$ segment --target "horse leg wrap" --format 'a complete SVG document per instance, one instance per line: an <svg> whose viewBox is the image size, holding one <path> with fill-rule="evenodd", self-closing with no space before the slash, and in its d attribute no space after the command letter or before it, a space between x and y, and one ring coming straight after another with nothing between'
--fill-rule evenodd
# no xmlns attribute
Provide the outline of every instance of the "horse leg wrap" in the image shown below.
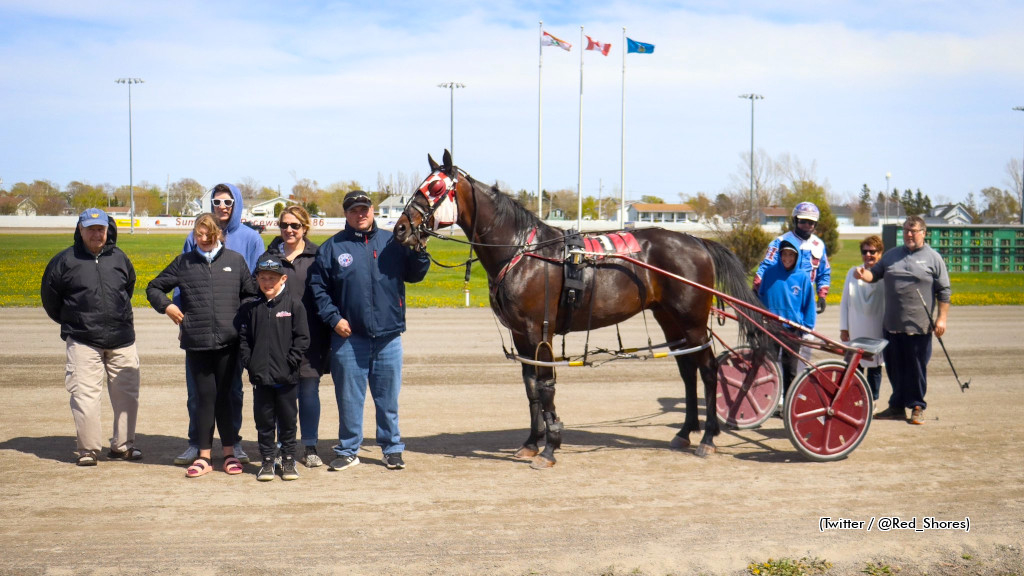
<svg viewBox="0 0 1024 576"><path fill-rule="evenodd" d="M554 417L551 413L545 413L545 423L547 427L548 432L558 434L562 432L564 428L564 426L562 422Z"/></svg>

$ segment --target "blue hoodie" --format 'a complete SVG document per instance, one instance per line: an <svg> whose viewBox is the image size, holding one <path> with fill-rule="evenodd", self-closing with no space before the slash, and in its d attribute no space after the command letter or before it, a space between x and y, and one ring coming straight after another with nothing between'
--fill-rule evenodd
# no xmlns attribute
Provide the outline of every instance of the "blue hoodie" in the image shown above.
<svg viewBox="0 0 1024 576"><path fill-rule="evenodd" d="M808 273L795 264L793 270L787 270L779 257L777 262L765 270L758 294L770 312L788 320L798 323L807 328L814 329L816 322L815 294Z"/></svg>
<svg viewBox="0 0 1024 576"><path fill-rule="evenodd" d="M231 184L223 184L229 188L233 196L234 202L233 209L228 224L224 230L224 246L229 249L241 254L249 267L251 273L254 270L259 258L264 252L266 248L262 238L259 233L241 223L241 215L243 211L243 198L237 187ZM182 252L187 253L192 251L196 246L194 232L190 232L185 241Z"/></svg>

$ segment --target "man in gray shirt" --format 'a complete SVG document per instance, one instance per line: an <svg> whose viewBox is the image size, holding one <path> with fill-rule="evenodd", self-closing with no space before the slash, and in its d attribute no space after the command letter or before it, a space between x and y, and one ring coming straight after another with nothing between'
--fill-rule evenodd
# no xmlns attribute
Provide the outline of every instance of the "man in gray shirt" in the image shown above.
<svg viewBox="0 0 1024 576"><path fill-rule="evenodd" d="M888 408L874 416L881 419L906 419L906 408L912 409L910 424L924 425L925 399L927 380L926 371L932 349L932 328L939 338L945 333L951 293L948 273L942 257L924 241L926 228L924 220L918 216L909 216L903 224L903 245L888 250L878 262L869 269L858 267L854 272L856 278L872 283L884 278L885 310L883 325L888 345L883 353L888 376L893 389ZM938 311L933 328L929 320L929 310L935 308L936 300Z"/></svg>

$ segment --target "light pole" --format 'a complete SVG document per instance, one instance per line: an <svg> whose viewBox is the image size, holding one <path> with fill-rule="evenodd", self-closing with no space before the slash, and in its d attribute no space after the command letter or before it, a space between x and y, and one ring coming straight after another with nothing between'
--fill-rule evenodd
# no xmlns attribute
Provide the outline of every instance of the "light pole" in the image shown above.
<svg viewBox="0 0 1024 576"><path fill-rule="evenodd" d="M885 176L886 180L886 190L884 198L885 224L889 223L888 222L888 203L890 180L891 176L891 172L887 172Z"/></svg>
<svg viewBox="0 0 1024 576"><path fill-rule="evenodd" d="M457 88L464 88L465 84L452 81L438 84L438 87L445 88L450 90L450 146L449 150L454 162L454 90Z"/></svg>
<svg viewBox="0 0 1024 576"><path fill-rule="evenodd" d="M140 84L144 82L141 78L128 77L130 78L118 78L115 83L123 84L127 84L128 88L129 118L129 154L130 160L129 164L130 170L130 233L134 234L135 211L133 185L133 168L132 145L132 125L131 102L131 88L132 84Z"/></svg>
<svg viewBox="0 0 1024 576"><path fill-rule="evenodd" d="M754 106L755 100L763 99L763 96L755 93L741 94L739 98L749 99L751 102L751 138L750 161L750 202L751 218L754 217L755 204L754 199Z"/></svg>
<svg viewBox="0 0 1024 576"><path fill-rule="evenodd" d="M1022 175L1021 186L1020 209L1020 224L1024 224L1024 162L1022 162ZM1024 111L1024 107L1018 106L1013 108L1013 110L1018 111Z"/></svg>

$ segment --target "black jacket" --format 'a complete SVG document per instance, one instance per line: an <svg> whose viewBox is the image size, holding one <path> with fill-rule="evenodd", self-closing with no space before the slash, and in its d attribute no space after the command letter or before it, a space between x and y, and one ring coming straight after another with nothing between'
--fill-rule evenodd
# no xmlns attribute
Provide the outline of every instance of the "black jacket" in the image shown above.
<svg viewBox="0 0 1024 576"><path fill-rule="evenodd" d="M61 325L61 338L65 340L70 337L79 342L101 349L113 349L130 345L135 342L132 306L131 302L136 280L135 270L127 255L116 246L117 230L112 218L108 225L107 242L96 257L87 249L76 224L73 245L54 256L48 264L42 277L40 295L43 306L49 317Z"/></svg>
<svg viewBox="0 0 1024 576"><path fill-rule="evenodd" d="M236 344L238 339L235 317L242 300L258 294L249 268L241 254L223 247L209 264L198 249L179 255L155 278L146 286L147 298L155 310L163 314L172 302L166 294L175 288L180 288L180 309L185 314L181 326L180 347L185 350L200 351L218 350Z"/></svg>
<svg viewBox="0 0 1024 576"><path fill-rule="evenodd" d="M318 378L328 370L330 357L329 352L331 328L320 322L312 292L308 289L308 278L309 270L315 260L318 245L306 238L304 250L291 261L287 260L282 251L283 241L278 236L270 244L266 252L256 261L263 261L269 254L279 258L288 277L287 285L293 299L301 301L306 313L309 336L309 344L300 367L300 378Z"/></svg>
<svg viewBox="0 0 1024 576"><path fill-rule="evenodd" d="M242 365L248 370L250 382L254 385L284 385L297 384L299 379L299 368L310 340L308 332L306 313L302 303L289 294L290 276L283 291L270 301L262 294L258 299L244 303L238 313L239 335L239 357Z"/></svg>

